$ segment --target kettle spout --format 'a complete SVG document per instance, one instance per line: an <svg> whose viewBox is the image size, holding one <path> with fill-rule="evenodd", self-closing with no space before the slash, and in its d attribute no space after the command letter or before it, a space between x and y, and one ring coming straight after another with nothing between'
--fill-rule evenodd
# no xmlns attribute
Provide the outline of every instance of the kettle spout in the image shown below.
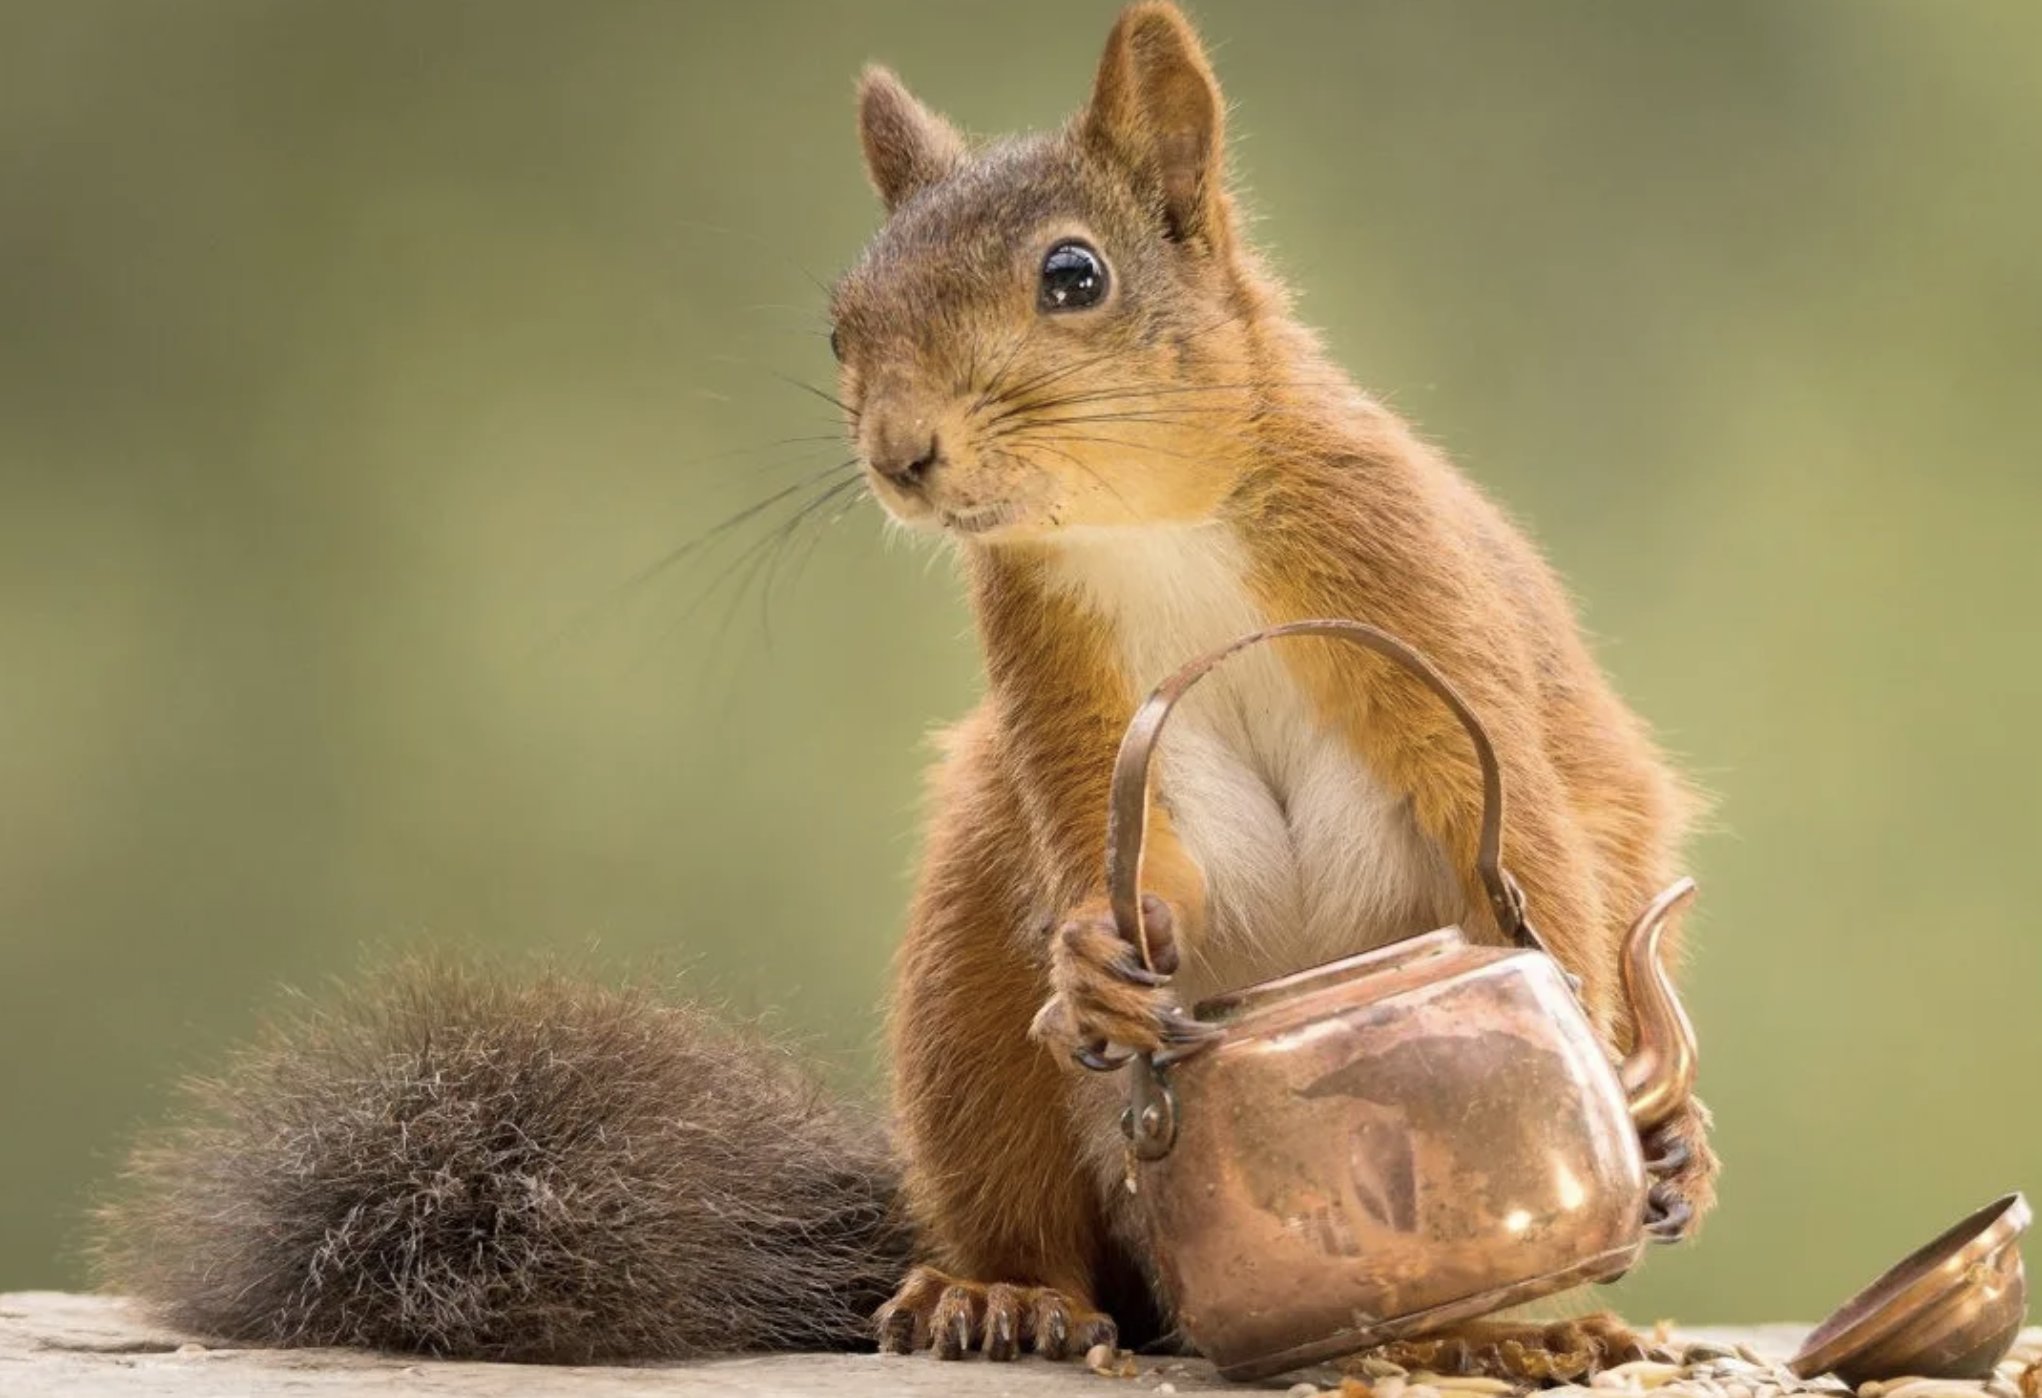
<svg viewBox="0 0 2042 1398"><path fill-rule="evenodd" d="M1670 915L1694 896L1697 887L1691 878L1683 878L1660 893L1635 921L1624 939L1621 977L1637 1030L1634 1049L1618 1068L1632 1120L1641 1133L1670 1119L1690 1098L1696 1073L1697 1049L1693 1027L1678 998L1660 954L1662 935Z"/></svg>

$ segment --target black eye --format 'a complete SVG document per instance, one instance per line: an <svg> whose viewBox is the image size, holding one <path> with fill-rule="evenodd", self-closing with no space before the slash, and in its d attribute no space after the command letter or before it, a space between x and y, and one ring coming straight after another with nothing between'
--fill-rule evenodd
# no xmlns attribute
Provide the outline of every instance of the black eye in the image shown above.
<svg viewBox="0 0 2042 1398"><path fill-rule="evenodd" d="M1104 262L1094 250L1082 242L1068 241L1054 246L1044 259L1041 274L1039 305L1046 311L1076 310L1095 306L1104 299L1108 286L1108 274Z"/></svg>
<svg viewBox="0 0 2042 1398"><path fill-rule="evenodd" d="M834 358L841 363L843 359L843 345L841 331L833 325L829 332L829 347Z"/></svg>

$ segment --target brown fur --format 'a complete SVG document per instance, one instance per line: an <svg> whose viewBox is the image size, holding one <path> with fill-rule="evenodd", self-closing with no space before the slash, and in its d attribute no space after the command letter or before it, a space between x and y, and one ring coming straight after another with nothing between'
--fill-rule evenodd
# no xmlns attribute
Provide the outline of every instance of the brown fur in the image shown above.
<svg viewBox="0 0 2042 1398"><path fill-rule="evenodd" d="M98 1271L106 1284L154 1304L177 1327L245 1344L368 1347L483 1359L572 1363L690 1356L734 1349L855 1347L908 1260L909 1234L893 1208L893 1167L879 1127L831 1101L780 1049L643 988L612 990L554 973L513 978L484 968L406 963L376 968L326 1009L295 1002L219 1073L183 1085L178 1123L137 1148L99 1219Z"/></svg>
<svg viewBox="0 0 2042 1398"><path fill-rule="evenodd" d="M908 1194L947 1290L918 1277L890 1316L905 1343L983 1307L987 1283L1057 1287L1079 1308L1107 1302L1131 1228L1124 1202L1085 1165L1088 1136L1110 1126L1111 1098L1068 1068L1068 1051L1102 1039L1152 1045L1162 995L1114 973L1125 961L1101 902L1107 775L1136 696L1108 625L1054 583L1057 552L1091 532L1201 523L1230 530L1246 546L1252 594L1269 622L1320 615L1363 617L1417 644L1455 681L1490 727L1506 771L1508 856L1541 930L1582 984L1585 1006L1614 1048L1628 1040L1616 969L1625 924L1672 874L1695 801L1590 656L1563 588L1532 545L1478 489L1332 366L1242 238L1223 176L1222 101L1197 37L1173 5L1151 1L1126 10L1110 35L1089 106L1062 132L957 152L941 118L896 119L905 95L889 97L877 132L866 101L866 144L893 215L837 289L834 308L854 436L867 451L905 431L936 443L933 471L910 487L874 473L873 488L897 519L956 537L986 659L987 697L952 735L936 784L928 855L896 974L891 1043ZM1325 716L1462 870L1470 869L1480 798L1464 736L1435 700L1375 658L1321 642L1292 643L1284 658ZM1106 303L1073 315L1038 311L1032 286L1046 248L1074 235L1106 253L1113 279ZM1195 946L1205 915L1201 871L1171 837L1163 790L1145 873L1180 936ZM1702 1212L1714 1167L1696 1117L1675 1128L1695 1156L1671 1188ZM1473 931L1494 935L1478 889L1463 895ZM906 1337L901 1307L924 1323Z"/></svg>

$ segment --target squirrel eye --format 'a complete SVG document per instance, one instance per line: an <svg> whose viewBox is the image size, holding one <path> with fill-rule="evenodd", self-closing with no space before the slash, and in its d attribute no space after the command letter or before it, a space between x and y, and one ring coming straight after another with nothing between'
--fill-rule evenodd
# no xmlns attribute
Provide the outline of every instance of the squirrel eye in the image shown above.
<svg viewBox="0 0 2042 1398"><path fill-rule="evenodd" d="M1039 304L1044 311L1074 310L1095 306L1104 299L1108 286L1108 275L1104 262L1092 248L1080 241L1067 241L1054 246L1045 257L1041 272Z"/></svg>
<svg viewBox="0 0 2042 1398"><path fill-rule="evenodd" d="M833 325L829 332L829 345L832 356L840 363L844 360L843 343L840 329Z"/></svg>

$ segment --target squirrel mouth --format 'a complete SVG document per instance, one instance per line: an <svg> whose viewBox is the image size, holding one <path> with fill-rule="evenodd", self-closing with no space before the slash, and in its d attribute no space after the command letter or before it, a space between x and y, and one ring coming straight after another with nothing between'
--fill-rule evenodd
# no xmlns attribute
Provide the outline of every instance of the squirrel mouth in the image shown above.
<svg viewBox="0 0 2042 1398"><path fill-rule="evenodd" d="M953 532L966 535L983 533L998 527L1012 518L1015 512L1011 506L1001 504L976 506L964 509L939 511L939 518L944 528Z"/></svg>

